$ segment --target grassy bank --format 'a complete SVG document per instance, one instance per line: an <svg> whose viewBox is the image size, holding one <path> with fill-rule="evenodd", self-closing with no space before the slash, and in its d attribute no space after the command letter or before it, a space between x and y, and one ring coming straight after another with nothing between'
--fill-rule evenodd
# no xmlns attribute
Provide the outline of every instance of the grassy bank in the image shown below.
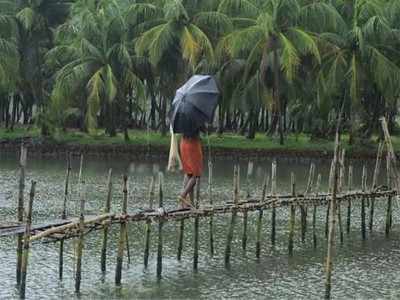
<svg viewBox="0 0 400 300"><path fill-rule="evenodd" d="M311 140L307 135L300 135L296 136L292 135L287 136L284 145L279 145L278 139L267 137L262 134L258 134L252 141L244 137L229 133L225 133L221 137L214 134L209 137L211 146L216 148L246 150L266 150L299 151L326 151L331 152L333 148L333 141L325 140ZM90 135L82 132L74 131L70 131L57 134L51 139L56 143L79 145L146 145L163 146L168 147L170 141L169 136L162 137L160 133L135 130L129 131L130 141L125 143L122 133L112 138L106 135L100 130L94 135ZM40 131L36 128L27 129L25 128L17 128L12 132L4 129L0 129L0 140L16 140L29 137L34 138L40 138ZM371 142L365 145L348 145L348 138L345 134L343 137L344 145L349 152L373 152L376 148L376 143ZM400 150L400 137L393 137L393 143L396 150ZM207 144L207 137L203 135L203 142Z"/></svg>

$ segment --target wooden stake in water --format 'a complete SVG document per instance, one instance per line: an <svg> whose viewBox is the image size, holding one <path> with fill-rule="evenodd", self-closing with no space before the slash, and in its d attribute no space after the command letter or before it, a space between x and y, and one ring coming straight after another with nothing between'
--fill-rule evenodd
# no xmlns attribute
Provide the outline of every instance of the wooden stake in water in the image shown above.
<svg viewBox="0 0 400 300"><path fill-rule="evenodd" d="M80 292L81 280L82 258L84 243L84 223L85 197L84 193L82 191L81 183L79 183L80 189L80 214L79 223L78 240L76 252L76 259L77 259L76 263L75 284L75 293L79 294ZM82 185L84 185L84 182L82 182Z"/></svg>
<svg viewBox="0 0 400 300"><path fill-rule="evenodd" d="M301 223L300 221L301 227L301 240L304 244L306 235L307 227L307 207L303 205L300 205ZM306 195L310 194L312 191L312 185L314 180L315 170L315 164L311 162L309 173L305 194Z"/></svg>
<svg viewBox="0 0 400 300"><path fill-rule="evenodd" d="M331 283L333 263L334 254L335 238L335 234L337 213L336 198L338 186L339 168L339 135L337 131L335 142L335 147L333 163L333 180L332 193L332 197L330 201L331 210L330 211L331 213L329 227L328 244L326 264L325 299L330 299L331 295Z"/></svg>
<svg viewBox="0 0 400 300"><path fill-rule="evenodd" d="M104 275L106 271L106 262L107 250L108 234L109 228L109 224L106 220L103 225L103 238L102 242L101 259L101 270ZM107 195L104 212L109 213L111 208L112 190L112 169L109 169L107 183Z"/></svg>
<svg viewBox="0 0 400 300"><path fill-rule="evenodd" d="M20 299L25 299L26 280L29 254L30 242L31 231L32 215L33 199L34 201L36 182L32 181L31 185L30 196L26 216L26 222L24 238L23 243L23 253L21 263L21 274L20 295Z"/></svg>
<svg viewBox="0 0 400 300"><path fill-rule="evenodd" d="M245 251L246 251L247 243L247 237L248 217L248 213L246 209L244 212L243 210L243 224L242 243L242 250ZM253 162L249 161L248 164L246 180L247 192L247 199L251 198L250 197L250 178L253 172Z"/></svg>
<svg viewBox="0 0 400 300"><path fill-rule="evenodd" d="M365 200L364 196L362 196L361 207L361 229L362 239L365 240L366 238L366 232L365 207ZM362 191L365 192L366 190L367 172L366 166L364 164L362 174Z"/></svg>
<svg viewBox="0 0 400 300"><path fill-rule="evenodd" d="M249 161L248 164L246 180L247 194L247 198L250 198L251 194L250 189L250 177L252 176L254 165L252 161Z"/></svg>
<svg viewBox="0 0 400 300"><path fill-rule="evenodd" d="M342 149L340 157L339 167L340 167L339 171L339 175L338 192L342 192L343 187L344 183L344 179L345 167L344 163L345 157L345 149ZM341 205L340 201L338 202L337 203L338 218L339 228L339 232L340 242L342 245L344 241L343 230L342 220L341 213Z"/></svg>
<svg viewBox="0 0 400 300"><path fill-rule="evenodd" d="M213 178L213 165L211 160L209 160L208 163L208 169L209 173L208 180L208 191L209 203L212 207L213 203L212 182ZM214 253L214 240L213 217L211 214L209 221L209 228L210 236L209 240L210 248L210 256L213 257Z"/></svg>
<svg viewBox="0 0 400 300"><path fill-rule="evenodd" d="M71 156L69 153L67 156L67 167L65 184L64 193L63 209L61 219L66 219L67 212L66 211L67 202L69 190L69 178L71 170ZM62 280L63 278L63 257L64 243L64 239L61 239L60 243L59 254L59 279Z"/></svg>
<svg viewBox="0 0 400 300"><path fill-rule="evenodd" d="M272 207L271 222L271 242L272 246L275 246L276 232L276 207L274 206ZM275 159L272 163L271 178L271 192L272 196L276 196L276 190L277 184L276 179L277 163Z"/></svg>
<svg viewBox="0 0 400 300"><path fill-rule="evenodd" d="M163 245L163 239L162 235L163 221L162 217L159 218L158 229L158 237L157 258L157 278L161 280L162 270L162 265ZM163 176L162 172L159 172L159 201L159 208L160 212L164 212L163 205Z"/></svg>
<svg viewBox="0 0 400 300"><path fill-rule="evenodd" d="M19 188L18 198L17 211L17 218L19 223L22 223L24 218L24 200L25 178L25 171L27 160L27 149L22 143L21 149L19 165L20 169ZM16 280L18 286L21 282L21 266L22 262L23 244L23 233L17 235L17 253L16 276Z"/></svg>
<svg viewBox="0 0 400 300"><path fill-rule="evenodd" d="M375 190L377 186L378 182L378 178L381 166L381 163L384 145L382 142L380 142L378 148L375 166L372 182L372 190ZM369 225L369 229L371 233L373 229L374 207L375 201L373 197L371 200L370 212Z"/></svg>
<svg viewBox="0 0 400 300"><path fill-rule="evenodd" d="M350 233L351 221L351 200L348 201L347 212L347 216L346 231L348 235ZM348 175L348 191L350 191L352 190L353 182L353 166L351 165L349 166Z"/></svg>
<svg viewBox="0 0 400 300"><path fill-rule="evenodd" d="M146 223L145 228L146 226L145 241L144 260L144 267L147 268L148 266L148 262L150 245L151 227L151 221L147 219ZM148 197L149 201L149 209L151 210L153 207L153 201L155 193L155 179L153 175L151 178L150 184Z"/></svg>
<svg viewBox="0 0 400 300"><path fill-rule="evenodd" d="M228 229L227 240L225 251L225 266L229 266L230 260L231 250L231 246L235 224L237 212L237 207L239 200L239 173L240 171L239 166L234 165L234 176L233 180L234 184L234 206L232 209L232 214L230 224Z"/></svg>
<svg viewBox="0 0 400 300"><path fill-rule="evenodd" d="M196 272L198 268L199 244L199 217L197 214L194 220L194 246L193 263L193 267ZM196 193L195 208L199 210L200 200L200 178L196 178Z"/></svg>
<svg viewBox="0 0 400 300"><path fill-rule="evenodd" d="M332 160L330 169L328 185L328 192L331 193L332 191L334 176L334 160ZM329 227L330 211L331 205L327 205L326 219L325 226L325 235L327 239L328 237L329 231Z"/></svg>
<svg viewBox="0 0 400 300"><path fill-rule="evenodd" d="M290 256L294 255L293 254L294 239L295 219L295 206L290 204L289 228L289 234L288 251ZM295 176L293 172L291 174L291 192L293 197L297 196L296 195L296 187Z"/></svg>
<svg viewBox="0 0 400 300"><path fill-rule="evenodd" d="M260 257L261 249L261 231L262 227L263 209L261 208L260 207L257 222L256 241L256 258L258 258ZM263 184L261 200L261 203L264 202L268 185L269 179L269 175L266 173Z"/></svg>
<svg viewBox="0 0 400 300"><path fill-rule="evenodd" d="M392 218L392 197L390 196L388 197L386 214L385 223L385 233L386 237L388 237L390 233L391 224ZM386 167L387 185L390 190L392 186L391 173L391 162L388 154L386 158Z"/></svg>
<svg viewBox="0 0 400 300"><path fill-rule="evenodd" d="M181 260L183 249L184 234L185 224L185 219L181 219L179 222L178 240L177 259L179 261ZM183 182L183 186L185 189L186 184L189 179L186 175ZM190 200L192 204L193 202L193 195L192 193L188 196L190 196Z"/></svg>
<svg viewBox="0 0 400 300"><path fill-rule="evenodd" d="M123 195L122 210L122 214L123 220L121 220L120 227L120 232L118 245L117 256L116 270L115 279L115 283L117 286L121 286L122 272L123 259L124 253L124 249L126 244L127 230L127 221L124 219L127 215L127 208L128 190L127 183L128 179L127 175L123 175Z"/></svg>
<svg viewBox="0 0 400 300"><path fill-rule="evenodd" d="M313 228L313 244L315 250L317 247L317 243L316 224L317 206L318 205L314 205L313 208L312 226ZM316 196L318 196L321 182L321 174L318 174L315 189L316 193L315 191Z"/></svg>

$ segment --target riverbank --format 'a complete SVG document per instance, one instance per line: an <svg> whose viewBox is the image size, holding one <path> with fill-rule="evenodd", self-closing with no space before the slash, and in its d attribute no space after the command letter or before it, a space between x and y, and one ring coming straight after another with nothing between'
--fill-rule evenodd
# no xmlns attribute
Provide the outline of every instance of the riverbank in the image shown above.
<svg viewBox="0 0 400 300"><path fill-rule="evenodd" d="M84 153L91 156L105 156L109 157L120 156L136 158L149 156L154 157L167 157L170 143L169 136L162 137L160 133L134 130L129 132L130 140L125 142L122 133L114 137L108 137L101 130L95 135L89 135L81 132L73 131L57 134L51 138L45 138L41 137L38 129L17 128L12 132L0 129L0 151L9 152L18 151L22 141L26 144L31 155L44 156L55 156L64 155L68 152L75 154ZM244 137L228 133L224 133L221 137L214 134L208 138L204 135L203 140L206 154L208 150L208 139L213 157L220 157L236 159L241 158L261 158L271 156L281 156L315 158L331 158L333 151L333 141L323 140L311 140L307 135L291 135L286 138L284 145L279 145L278 139L273 139L262 134L258 134L253 141ZM365 158L375 158L377 145L372 142L366 145L358 145L350 146L347 142L347 136L343 136L344 145L346 149L348 157L364 159ZM400 139L394 136L393 143L396 151L400 150Z"/></svg>

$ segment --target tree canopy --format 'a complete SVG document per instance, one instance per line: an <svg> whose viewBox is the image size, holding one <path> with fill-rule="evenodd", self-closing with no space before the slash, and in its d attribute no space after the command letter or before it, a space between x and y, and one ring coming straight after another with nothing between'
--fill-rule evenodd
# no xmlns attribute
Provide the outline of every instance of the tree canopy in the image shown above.
<svg viewBox="0 0 400 300"><path fill-rule="evenodd" d="M194 74L212 74L217 78L221 91L216 121L210 129L221 134L226 131L237 131L251 139L259 132L278 137L282 144L288 133L305 133L316 138L327 138L333 135L337 118L343 106L343 129L350 134L350 141L370 139L373 134L379 134L379 118L386 115L392 130L396 130L396 120L400 90L400 2L395 0L143 0L1 0L0 5L0 124L11 129L19 122L26 124L37 123L44 135L69 128L76 128L94 134L97 128L103 128L111 137L121 130L129 139L128 128L138 128L167 131L167 113L176 89Z"/></svg>

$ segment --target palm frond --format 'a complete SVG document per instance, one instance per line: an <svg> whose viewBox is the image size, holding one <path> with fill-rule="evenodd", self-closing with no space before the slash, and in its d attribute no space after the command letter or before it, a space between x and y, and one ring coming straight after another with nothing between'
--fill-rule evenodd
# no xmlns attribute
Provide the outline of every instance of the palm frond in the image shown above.
<svg viewBox="0 0 400 300"><path fill-rule="evenodd" d="M298 53L296 49L292 43L285 35L281 33L279 36L281 44L282 53L281 54L281 68L285 75L290 82L293 78L298 67L300 63L300 59L298 55Z"/></svg>
<svg viewBox="0 0 400 300"><path fill-rule="evenodd" d="M89 94L87 100L87 110L85 118L85 125L89 132L92 132L97 126L97 114L100 108L102 95L104 94L105 90L105 83L103 79L106 72L103 67L95 72L88 82L87 89Z"/></svg>
<svg viewBox="0 0 400 300"><path fill-rule="evenodd" d="M294 27L289 30L292 41L299 53L303 55L311 54L317 61L319 63L321 63L321 58L319 50L314 36L297 27Z"/></svg>
<svg viewBox="0 0 400 300"><path fill-rule="evenodd" d="M256 17L258 13L258 9L251 1L245 0L223 0L219 2L218 11L227 15L234 17Z"/></svg>

